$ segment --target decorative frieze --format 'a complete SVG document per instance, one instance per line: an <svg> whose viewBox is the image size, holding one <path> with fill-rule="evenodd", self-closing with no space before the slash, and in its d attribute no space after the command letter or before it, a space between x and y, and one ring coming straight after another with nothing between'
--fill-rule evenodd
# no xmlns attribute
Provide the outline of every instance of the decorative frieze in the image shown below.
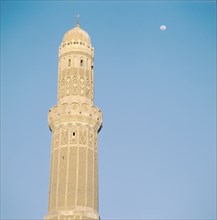
<svg viewBox="0 0 217 220"><path fill-rule="evenodd" d="M73 123L69 123L71 124L59 124L59 126L54 129L53 130L53 136L52 149L54 150L60 147L68 146L81 147L85 146L91 149L96 151L98 150L97 141L97 133L98 133L95 127L88 124L84 124L78 123L79 124Z"/></svg>
<svg viewBox="0 0 217 220"><path fill-rule="evenodd" d="M84 74L83 70L81 73L83 73L78 76L77 76L76 72L71 73L73 74L66 75L64 70L60 76L60 78L58 87L59 91L59 97L60 99L65 97L68 96L83 96L87 98L92 100L93 98L93 82L91 82L90 77L92 76L84 76ZM86 72L89 73L89 71Z"/></svg>
<svg viewBox="0 0 217 220"><path fill-rule="evenodd" d="M49 126L52 130L55 124L63 123L65 121L72 121L77 118L79 122L80 118L81 122L90 121L92 125L93 124L96 124L97 127L100 128L102 123L102 114L101 110L94 106L89 106L89 105L85 103L81 104L77 103L73 102L75 103L67 104L69 103L64 103L59 106L60 105L55 106L49 110L48 117Z"/></svg>

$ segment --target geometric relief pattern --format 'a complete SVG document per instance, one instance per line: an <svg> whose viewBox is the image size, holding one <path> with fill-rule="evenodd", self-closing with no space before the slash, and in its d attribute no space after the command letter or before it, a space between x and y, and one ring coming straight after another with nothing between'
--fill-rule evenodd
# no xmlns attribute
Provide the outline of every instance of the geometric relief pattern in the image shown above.
<svg viewBox="0 0 217 220"><path fill-rule="evenodd" d="M84 79L82 76L80 79L80 89L81 87L80 94L82 96L84 96Z"/></svg>
<svg viewBox="0 0 217 220"><path fill-rule="evenodd" d="M84 125L82 125L79 127L75 124L70 126L68 125L66 125L61 128L56 128L53 132L53 147L56 148L60 146L60 144L62 145L71 144L73 145L78 144L78 140L79 142L79 144L86 145L86 144L91 148L97 150L97 130L94 130L93 126L88 128L88 127Z"/></svg>
<svg viewBox="0 0 217 220"><path fill-rule="evenodd" d="M65 82L64 77L61 81L60 90L60 96L62 99L65 95Z"/></svg>
<svg viewBox="0 0 217 220"><path fill-rule="evenodd" d="M87 131L86 126L80 126L79 131L79 142L80 144L85 145L87 141Z"/></svg>
<svg viewBox="0 0 217 220"><path fill-rule="evenodd" d="M89 128L89 132L88 145L90 148L93 148L94 140L94 133L93 128Z"/></svg>
<svg viewBox="0 0 217 220"><path fill-rule="evenodd" d="M77 76L73 77L72 84L72 95L78 95L79 93L79 83L77 77L75 77Z"/></svg>
<svg viewBox="0 0 217 220"><path fill-rule="evenodd" d="M61 73L60 80L60 96L61 98L65 96L65 84L66 70L64 70L59 73Z"/></svg>
<svg viewBox="0 0 217 220"><path fill-rule="evenodd" d="M70 76L68 76L66 80L66 96L69 96L70 94Z"/></svg>
<svg viewBox="0 0 217 220"><path fill-rule="evenodd" d="M64 145L68 143L69 130L68 126L64 126L61 131L61 144Z"/></svg>
<svg viewBox="0 0 217 220"><path fill-rule="evenodd" d="M67 67L63 69L63 67L61 70L61 65L60 63L59 70L59 80L58 91L59 98L64 98L62 97L73 95L77 95L84 96L90 99L93 99L93 78L92 73L93 75L93 70L91 70L90 60L87 59L87 64L84 64L84 58L81 58L82 62L82 66L81 63L78 68L75 68L75 63L77 63L76 59L74 65L72 65L72 60L70 59L72 58L68 59ZM86 66L86 69L83 68Z"/></svg>
<svg viewBox="0 0 217 220"><path fill-rule="evenodd" d="M54 148L58 147L59 146L60 138L60 132L59 128L58 128L54 130Z"/></svg>
<svg viewBox="0 0 217 220"><path fill-rule="evenodd" d="M86 90L86 94L85 94L87 98L90 98L90 83L88 79L86 81L86 88L85 86Z"/></svg>

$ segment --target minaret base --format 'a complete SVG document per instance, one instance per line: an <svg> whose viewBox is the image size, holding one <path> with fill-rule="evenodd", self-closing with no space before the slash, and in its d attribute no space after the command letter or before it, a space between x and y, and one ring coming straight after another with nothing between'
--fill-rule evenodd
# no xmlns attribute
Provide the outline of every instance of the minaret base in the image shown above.
<svg viewBox="0 0 217 220"><path fill-rule="evenodd" d="M48 220L98 220L100 219L98 213L94 210L92 208L82 207L76 207L76 209L74 210L67 210L55 211L54 213L50 213L43 219Z"/></svg>

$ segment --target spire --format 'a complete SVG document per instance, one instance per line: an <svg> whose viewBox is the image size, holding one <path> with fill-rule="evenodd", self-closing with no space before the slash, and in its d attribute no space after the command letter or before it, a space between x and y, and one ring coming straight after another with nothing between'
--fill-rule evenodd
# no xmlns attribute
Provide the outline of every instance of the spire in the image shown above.
<svg viewBox="0 0 217 220"><path fill-rule="evenodd" d="M79 15L77 13L76 18L76 27L80 27L79 22Z"/></svg>

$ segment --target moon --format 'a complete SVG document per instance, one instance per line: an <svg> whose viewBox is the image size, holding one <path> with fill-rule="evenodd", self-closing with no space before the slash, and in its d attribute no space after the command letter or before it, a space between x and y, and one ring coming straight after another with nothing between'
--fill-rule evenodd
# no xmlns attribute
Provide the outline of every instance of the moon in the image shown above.
<svg viewBox="0 0 217 220"><path fill-rule="evenodd" d="M168 28L164 25L161 25L160 28L161 31L164 31Z"/></svg>

